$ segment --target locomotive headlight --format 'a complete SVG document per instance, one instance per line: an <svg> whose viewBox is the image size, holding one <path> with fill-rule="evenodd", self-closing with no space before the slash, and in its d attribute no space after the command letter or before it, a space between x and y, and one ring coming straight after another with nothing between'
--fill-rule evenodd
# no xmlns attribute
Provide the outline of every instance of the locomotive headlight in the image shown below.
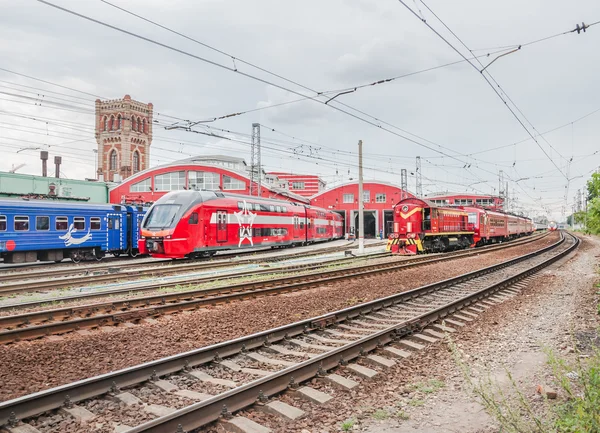
<svg viewBox="0 0 600 433"><path fill-rule="evenodd" d="M411 239L415 239L416 238L416 234L414 233L408 233L407 236L407 238Z"/></svg>

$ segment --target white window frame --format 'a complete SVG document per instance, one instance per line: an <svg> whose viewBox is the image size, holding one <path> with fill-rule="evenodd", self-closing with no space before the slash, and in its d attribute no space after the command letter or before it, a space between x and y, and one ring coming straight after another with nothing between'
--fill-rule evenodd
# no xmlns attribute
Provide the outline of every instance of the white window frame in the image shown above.
<svg viewBox="0 0 600 433"><path fill-rule="evenodd" d="M2 222L2 220L5 224L5 229L0 231L7 231L8 227L8 223L7 216L5 215L0 215L0 222Z"/></svg>
<svg viewBox="0 0 600 433"><path fill-rule="evenodd" d="M246 183L243 181L239 179L227 175L223 175L223 190L225 191L236 190L246 190Z"/></svg>
<svg viewBox="0 0 600 433"><path fill-rule="evenodd" d="M376 200L375 198L376 203L385 203L387 198L386 194L384 193L376 193Z"/></svg>
<svg viewBox="0 0 600 433"><path fill-rule="evenodd" d="M69 226L68 219L68 217L64 216L57 216L55 219L55 230L58 231L67 231ZM58 229L57 224L60 222L66 222L66 228L62 229Z"/></svg>
<svg viewBox="0 0 600 433"><path fill-rule="evenodd" d="M30 231L30 220L29 216L19 215L18 215L14 217L14 231ZM21 218L26 219L27 223L27 230L17 230L16 228L17 222L17 218ZM20 222L24 222L24 219L23 221Z"/></svg>
<svg viewBox="0 0 600 433"><path fill-rule="evenodd" d="M364 190L363 193L363 203L367 203L370 202L370 190Z"/></svg>
<svg viewBox="0 0 600 433"><path fill-rule="evenodd" d="M51 220L50 216L49 216L40 215L36 216L36 231L49 231L50 229L50 220ZM45 229L38 229L38 219L40 219L41 218L47 218L48 220L48 228L44 230Z"/></svg>
<svg viewBox="0 0 600 433"><path fill-rule="evenodd" d="M93 230L101 230L101 218L99 217L90 217L90 229ZM95 229L92 226L92 225L95 221L96 222L99 224L99 228Z"/></svg>
<svg viewBox="0 0 600 433"><path fill-rule="evenodd" d="M86 221L85 217L74 217L73 220L73 227L78 230L86 230ZM76 222L80 222L83 221L83 228L77 228L76 226Z"/></svg>
<svg viewBox="0 0 600 433"><path fill-rule="evenodd" d="M130 192L150 192L152 187L152 181L151 176L140 181L135 183L130 186Z"/></svg>
<svg viewBox="0 0 600 433"><path fill-rule="evenodd" d="M342 200L343 198L343 203L354 203L355 198L353 193L346 193L348 194L343 194Z"/></svg>
<svg viewBox="0 0 600 433"><path fill-rule="evenodd" d="M154 178L155 191L162 191L160 192L170 191L183 190L185 186L185 171L181 170L180 171L176 171L159 174L155 175ZM168 184L164 181L168 179Z"/></svg>

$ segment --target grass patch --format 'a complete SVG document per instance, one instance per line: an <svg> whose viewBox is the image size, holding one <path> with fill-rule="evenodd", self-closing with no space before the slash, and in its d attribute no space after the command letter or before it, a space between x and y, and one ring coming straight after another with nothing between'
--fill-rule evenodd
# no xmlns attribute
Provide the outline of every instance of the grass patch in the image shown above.
<svg viewBox="0 0 600 433"><path fill-rule="evenodd" d="M400 410L396 412L396 417L402 420L407 420L410 418L408 414L405 412L401 410Z"/></svg>
<svg viewBox="0 0 600 433"><path fill-rule="evenodd" d="M417 407L423 406L426 403L422 400L418 399L410 399L408 403L410 406Z"/></svg>
<svg viewBox="0 0 600 433"><path fill-rule="evenodd" d="M345 432L349 431L353 428L355 424L355 420L354 419L350 419L345 421L341 424L341 430Z"/></svg>
<svg viewBox="0 0 600 433"><path fill-rule="evenodd" d="M388 419L390 415L389 412L383 409L377 409L372 415L373 418L379 420L383 420Z"/></svg>

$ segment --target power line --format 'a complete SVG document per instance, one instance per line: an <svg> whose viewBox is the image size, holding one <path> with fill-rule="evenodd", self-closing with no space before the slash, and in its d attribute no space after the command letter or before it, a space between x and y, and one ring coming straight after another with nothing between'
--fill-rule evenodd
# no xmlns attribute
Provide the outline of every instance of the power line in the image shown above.
<svg viewBox="0 0 600 433"><path fill-rule="evenodd" d="M481 71L470 61L466 57L463 53L455 47L426 21L419 19L431 30L458 54L470 64L474 69L478 71L483 78L494 91L498 97L502 100L507 108L519 123L526 131L542 151L557 169L566 178L568 178L540 144L522 121L508 104L507 102L482 71ZM468 49L468 48L461 39L432 12L436 17L455 37L460 43ZM401 4L407 8L415 17L420 18L403 0L398 0ZM491 76L489 72L485 71Z"/></svg>

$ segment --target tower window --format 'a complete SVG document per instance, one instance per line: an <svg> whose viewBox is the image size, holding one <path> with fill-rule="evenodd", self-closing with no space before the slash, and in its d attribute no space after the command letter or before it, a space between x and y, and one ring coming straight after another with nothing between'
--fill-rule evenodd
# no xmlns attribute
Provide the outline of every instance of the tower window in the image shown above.
<svg viewBox="0 0 600 433"><path fill-rule="evenodd" d="M117 152L116 150L112 150L110 154L110 160L109 169L112 170L116 170L117 168Z"/></svg>
<svg viewBox="0 0 600 433"><path fill-rule="evenodd" d="M122 119L120 113L117 118L117 130L120 130L121 129Z"/></svg>
<svg viewBox="0 0 600 433"><path fill-rule="evenodd" d="M102 120L101 127L102 130L105 131L107 130L107 123L108 121L106 116L104 116Z"/></svg>
<svg viewBox="0 0 600 433"><path fill-rule="evenodd" d="M140 132L147 133L147 125L145 117L142 121L142 131Z"/></svg>
<svg viewBox="0 0 600 433"><path fill-rule="evenodd" d="M132 157L133 163L132 162L133 167L133 172L138 172L140 169L140 156L138 151L137 150L133 152L133 159Z"/></svg>
<svg viewBox="0 0 600 433"><path fill-rule="evenodd" d="M115 116L111 115L108 122L108 130L113 130L114 128L114 117Z"/></svg>

